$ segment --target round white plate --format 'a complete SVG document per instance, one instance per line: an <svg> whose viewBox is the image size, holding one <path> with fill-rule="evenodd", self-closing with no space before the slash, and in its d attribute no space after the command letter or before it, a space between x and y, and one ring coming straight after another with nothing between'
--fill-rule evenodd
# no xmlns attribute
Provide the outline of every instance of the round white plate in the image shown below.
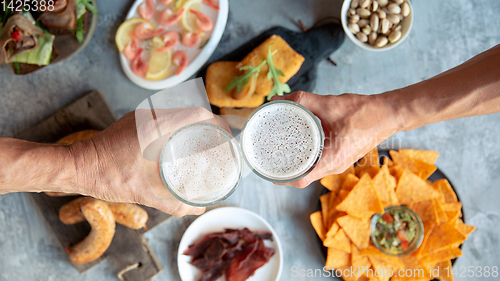
<svg viewBox="0 0 500 281"><path fill-rule="evenodd" d="M207 44L200 50L199 48L187 48L182 45L176 48L187 52L190 63L179 75L174 75L161 80L155 81L149 80L137 76L130 70L130 61L126 59L124 55L120 51L120 60L122 68L125 74L132 82L141 87L152 90L158 90L171 87L181 83L195 74L208 60L215 50L220 41L226 25L228 14L228 0L218 0L219 11L216 10L203 4L201 6L201 12L205 13L214 23L214 28L211 33L207 34L210 38ZM126 20L135 17L140 17L137 11L138 7L146 1L144 0L136 0L126 16ZM181 31L180 22L176 26L167 29ZM165 6L158 4L156 17ZM207 40L202 37L202 44ZM156 27L156 21L152 21Z"/></svg>
<svg viewBox="0 0 500 281"><path fill-rule="evenodd" d="M222 232L227 228L238 229L247 228L252 231L270 231L273 235L273 241L265 240L265 246L274 248L275 253L267 264L256 270L255 274L248 279L248 281L272 281L279 280L281 274L283 263L283 255L280 241L276 233L270 224L257 214L245 209L233 207L225 207L212 210L201 216L197 219L188 227L183 236L180 243L177 257L179 273L182 281L195 281L201 272L189 263L191 257L182 254L188 247L196 242L206 234L217 232ZM216 281L226 281L224 276Z"/></svg>

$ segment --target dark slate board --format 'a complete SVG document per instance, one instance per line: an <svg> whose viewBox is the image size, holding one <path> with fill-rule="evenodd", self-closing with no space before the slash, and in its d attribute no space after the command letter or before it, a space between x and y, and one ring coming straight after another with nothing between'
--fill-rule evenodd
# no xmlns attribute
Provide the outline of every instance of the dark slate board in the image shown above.
<svg viewBox="0 0 500 281"><path fill-rule="evenodd" d="M240 61L256 47L272 35L279 35L297 52L304 56L305 60L298 72L287 82L292 91L310 91L315 87L317 72L317 67L320 61L327 59L330 55L340 47L344 40L345 34L340 23L332 19L329 21L326 20L317 24L312 28L304 32L295 32L283 27L275 27L266 31L242 45L230 53L217 60L220 61ZM196 76L204 79L208 65L206 65ZM220 110L216 107L212 107L213 113L218 114Z"/></svg>
<svg viewBox="0 0 500 281"><path fill-rule="evenodd" d="M74 132L90 129L97 130L103 130L114 122L116 118L102 95L99 91L93 91L84 95L46 119L16 137L25 140L44 143L53 143L65 136ZM141 234L148 230L153 228L171 217L171 216L155 209L142 206L148 212L149 218L147 225L147 230L134 230L118 225L111 245L102 257L92 263L72 265L81 273L96 265L106 258L110 259L116 264L120 271L135 264L140 265L122 273L123 280L137 281L148 280L161 271L161 265ZM66 225L59 221L58 215L60 207L66 203L76 198L75 196L67 197L51 197L41 193L31 193L32 198L51 227L64 248L80 241L90 232L90 226L86 223L80 223L73 225Z"/></svg>

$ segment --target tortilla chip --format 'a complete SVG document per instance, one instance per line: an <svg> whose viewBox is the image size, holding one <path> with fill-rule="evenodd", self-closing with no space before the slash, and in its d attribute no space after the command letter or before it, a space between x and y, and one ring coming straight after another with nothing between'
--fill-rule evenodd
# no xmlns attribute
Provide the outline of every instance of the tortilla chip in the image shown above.
<svg viewBox="0 0 500 281"><path fill-rule="evenodd" d="M452 272L452 265L450 260L446 260L448 261L441 262L436 264L434 268L434 269L438 269L438 276L434 276L437 278L444 281L452 281L454 280Z"/></svg>
<svg viewBox="0 0 500 281"><path fill-rule="evenodd" d="M332 237L336 234L340 227L338 224L339 223L334 222L336 223L331 224L333 225L331 226L326 234L326 237Z"/></svg>
<svg viewBox="0 0 500 281"><path fill-rule="evenodd" d="M331 204L329 206L328 221L327 228L330 228L331 226L336 220L339 216L345 215L345 212L340 212L336 210L336 206L338 206L344 199L344 194L341 194L339 191L339 193L335 198ZM333 192L331 197L334 197Z"/></svg>
<svg viewBox="0 0 500 281"><path fill-rule="evenodd" d="M447 223L449 224L453 227L457 229L458 227L458 222L459 218L455 218L455 219Z"/></svg>
<svg viewBox="0 0 500 281"><path fill-rule="evenodd" d="M438 192L438 197L436 197L437 201L442 204L445 204L446 202L444 198L444 195L442 194L440 186L435 184L435 183L436 182L432 183L431 184L435 190L436 191Z"/></svg>
<svg viewBox="0 0 500 281"><path fill-rule="evenodd" d="M341 189L339 192L339 198L341 198L341 202L347 197L350 192L346 190Z"/></svg>
<svg viewBox="0 0 500 281"><path fill-rule="evenodd" d="M358 161L355 167L355 174L360 178L366 173L368 173L373 179L378 172L380 168L378 151L376 147L370 151L362 158Z"/></svg>
<svg viewBox="0 0 500 281"><path fill-rule="evenodd" d="M439 155L439 152L422 150L406 149L401 149L398 151L400 155L411 158L419 160L429 164L433 165L437 159Z"/></svg>
<svg viewBox="0 0 500 281"><path fill-rule="evenodd" d="M389 167L389 171L392 176L396 178L397 182L400 179L404 171L404 167L402 165L398 164L394 164L390 166Z"/></svg>
<svg viewBox="0 0 500 281"><path fill-rule="evenodd" d="M457 221L457 225L456 229L463 235L466 236L466 237L476 229L474 226L465 224L461 219L458 219Z"/></svg>
<svg viewBox="0 0 500 281"><path fill-rule="evenodd" d="M350 264L350 254L340 250L338 250L334 248L328 248L327 255L327 257L325 267L328 269L335 269L349 266Z"/></svg>
<svg viewBox="0 0 500 281"><path fill-rule="evenodd" d="M324 223L325 228L328 228L328 223L329 205L329 200L332 193L330 192L320 196L321 212L322 210L323 225Z"/></svg>
<svg viewBox="0 0 500 281"><path fill-rule="evenodd" d="M374 213L383 213L384 211L382 204L374 187L371 179L369 175L365 173L361 178L350 193L347 196L336 208L336 209L340 211L344 211L348 214L355 217L362 219L371 217Z"/></svg>
<svg viewBox="0 0 500 281"><path fill-rule="evenodd" d="M348 174L354 174L354 168L355 167L351 166L341 174L330 175L325 177L321 179L320 183L326 188L335 193L337 193L341 188L343 182L345 178Z"/></svg>
<svg viewBox="0 0 500 281"><path fill-rule="evenodd" d="M353 174L349 174L346 176L341 188L341 192L343 190L348 192L352 190L359 180L359 178Z"/></svg>
<svg viewBox="0 0 500 281"><path fill-rule="evenodd" d="M372 265L373 271L368 271L367 273L367 277L368 275L370 281L388 281L390 278L390 276L385 276L384 273L385 273L387 269L392 268L391 264L386 262L386 260L381 259L371 256L367 256L369 260ZM378 277L375 275L379 275Z"/></svg>
<svg viewBox="0 0 500 281"><path fill-rule="evenodd" d="M393 161L397 165L401 165L405 169L409 170L419 177L424 180L430 176L436 171L437 167L431 164L429 164L420 160L401 155L397 152L393 150L389 151Z"/></svg>
<svg viewBox="0 0 500 281"><path fill-rule="evenodd" d="M420 259L421 263L425 265L431 265L449 260L462 256L462 251L458 248L449 248L451 249L446 249L432 254L424 257L425 258Z"/></svg>
<svg viewBox="0 0 500 281"><path fill-rule="evenodd" d="M424 223L424 236L422 242L420 246L415 252L416 253L412 254L418 257L421 257L426 244L428 239L430 236L433 230L436 225L429 222L428 223Z"/></svg>
<svg viewBox="0 0 500 281"><path fill-rule="evenodd" d="M337 219L337 222L351 241L355 244L358 249L363 250L367 248L369 244L370 238L370 227L369 222L370 222L369 218L363 220L347 215Z"/></svg>
<svg viewBox="0 0 500 281"><path fill-rule="evenodd" d="M326 247L331 248L329 247L349 253L351 253L351 242L342 229L339 229L336 234L332 237L329 237L324 241L323 245Z"/></svg>
<svg viewBox="0 0 500 281"><path fill-rule="evenodd" d="M236 68L237 62L215 62L208 67L205 81L206 83L206 89L208 98L211 104L220 107L249 107L253 108L261 105L264 103L265 97L256 95L255 94L248 98L239 100L232 98L232 91L228 92L224 90L224 89L232 78L241 74L240 70Z"/></svg>
<svg viewBox="0 0 500 281"><path fill-rule="evenodd" d="M280 70L284 75L279 76L279 81L283 83L287 82L288 80L298 72L301 66L304 61L304 57L292 49L284 39L277 35L272 35L248 54L238 65L238 68L251 65L256 66L258 65L267 58L268 46L271 45L271 52L277 51L273 56L273 62L276 68ZM258 96L263 97L267 96L270 92L273 86L274 82L267 77L269 69L268 64L264 64L261 68L257 80L257 86L255 91Z"/></svg>
<svg viewBox="0 0 500 281"><path fill-rule="evenodd" d="M442 179L435 181L433 184L437 190L440 190L444 198L446 204L447 203L453 203L458 202L457 197L451 186L448 181L449 180L443 179Z"/></svg>
<svg viewBox="0 0 500 281"><path fill-rule="evenodd" d="M394 277L390 280L427 280L431 279L430 276L430 270L429 266L427 266L421 263L420 260L413 255L407 255L399 258L399 260L402 262L404 270L411 269L412 273L412 276L407 276L405 271L399 272L399 270L394 272ZM401 276L399 276L399 273L404 274Z"/></svg>
<svg viewBox="0 0 500 281"><path fill-rule="evenodd" d="M433 200L424 200L426 201L417 202L410 204L409 207L412 210L418 215L424 224L426 223L439 224L437 211L433 202Z"/></svg>
<svg viewBox="0 0 500 281"><path fill-rule="evenodd" d="M370 259L370 261L376 270L378 267L374 264L373 263L371 258L375 258L378 259L383 260L386 265L385 269L390 268L403 268L404 265L402 263L398 257L389 256L378 250L375 246L371 245L365 249L360 252L361 257L362 256L368 256Z"/></svg>
<svg viewBox="0 0 500 281"><path fill-rule="evenodd" d="M443 208L443 207L439 201L438 202L437 198L434 198L433 200L436 207L437 212L438 216L439 223L444 223L449 222L448 219L447 215Z"/></svg>
<svg viewBox="0 0 500 281"><path fill-rule="evenodd" d="M322 241L324 241L326 236L326 230L323 223L322 212L320 211L318 211L310 215L310 217L311 223L317 234Z"/></svg>
<svg viewBox="0 0 500 281"><path fill-rule="evenodd" d="M402 175L397 185L396 192L400 204L410 204L414 202L418 202L438 197L438 192L436 192L432 186L428 185L426 181L417 176L409 170L405 170Z"/></svg>
<svg viewBox="0 0 500 281"><path fill-rule="evenodd" d="M369 262L368 256L362 256L360 255L360 251L356 246L355 244L351 243L351 261L352 267L357 269L360 267L369 268L371 265L370 260Z"/></svg>
<svg viewBox="0 0 500 281"><path fill-rule="evenodd" d="M396 180L390 173L387 165L384 165L373 179L373 184L376 191L383 205L383 207L399 205L399 201L398 200L395 192L396 186Z"/></svg>
<svg viewBox="0 0 500 281"><path fill-rule="evenodd" d="M382 165L385 165L389 167L395 164L393 162L389 157L386 156L382 156Z"/></svg>
<svg viewBox="0 0 500 281"><path fill-rule="evenodd" d="M450 223L451 222L460 217L461 215L462 202L455 202L455 203L451 203L443 204L442 207L447 217L447 219Z"/></svg>
<svg viewBox="0 0 500 281"><path fill-rule="evenodd" d="M427 256L448 248L452 245L459 243L461 244L466 238L466 236L448 224L444 223L434 227L429 237L426 242L425 247L422 252L420 256L423 257Z"/></svg>

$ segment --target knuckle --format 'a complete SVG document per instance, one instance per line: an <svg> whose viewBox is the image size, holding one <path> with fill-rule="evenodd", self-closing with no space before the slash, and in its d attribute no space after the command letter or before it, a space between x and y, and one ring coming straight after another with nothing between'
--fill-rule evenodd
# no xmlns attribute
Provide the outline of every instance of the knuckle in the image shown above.
<svg viewBox="0 0 500 281"><path fill-rule="evenodd" d="M194 114L198 116L200 119L204 120L206 119L213 118L213 114L205 108L200 106L198 107L194 107L193 110Z"/></svg>

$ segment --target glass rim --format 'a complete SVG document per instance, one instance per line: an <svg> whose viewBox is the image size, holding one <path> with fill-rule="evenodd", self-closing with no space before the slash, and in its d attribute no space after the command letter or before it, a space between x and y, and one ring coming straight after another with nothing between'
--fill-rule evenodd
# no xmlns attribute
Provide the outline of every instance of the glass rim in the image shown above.
<svg viewBox="0 0 500 281"><path fill-rule="evenodd" d="M384 208L384 213L385 213L391 210L397 209L401 209L410 214L415 221L417 226L417 231L416 235L410 244L409 244L407 249L400 252L392 252L387 250L379 244L375 236L375 229L377 221L383 214L376 214L371 218L370 231L370 237L375 247L383 253L388 255L393 256L399 257L408 255L412 253L420 247L423 241L424 235L425 230L422 222L419 216L411 209L404 205L400 205L398 206L391 206Z"/></svg>
<svg viewBox="0 0 500 281"><path fill-rule="evenodd" d="M246 163L253 173L265 180L275 183L287 183L295 181L301 179L307 175L316 167L320 160L323 152L325 136L324 131L319 118L315 115L306 107L298 103L292 101L284 100L276 100L278 101L273 101L263 104L253 111L247 119L241 131L240 141L240 145L242 153L243 158ZM243 143L244 140L245 130L250 121L251 121L257 112L268 106L274 105L278 103L283 103L291 105L296 106L305 111L312 119L316 125L318 129L320 137L320 146L316 155L316 159L307 170L297 176L286 178L277 179L264 175L257 170L253 166L248 159L246 155Z"/></svg>
<svg viewBox="0 0 500 281"><path fill-rule="evenodd" d="M187 125L180 128L171 135L165 143L160 154L159 165L161 178L164 185L167 189L175 198L188 205L196 207L206 207L214 205L219 203L225 200L234 193L242 179L243 161L241 160L242 156L239 145L232 142L237 140L228 132L223 128L217 125L209 123L200 122ZM220 198L210 202L206 203L199 203L191 202L183 198L176 193L168 184L165 176L163 170L163 161L162 161L166 146L176 135L185 130L189 128L196 126L208 126L216 128L218 131L222 131L228 138L231 145L235 148L237 152L240 157L239 161L239 175L238 179L235 184L227 194Z"/></svg>

